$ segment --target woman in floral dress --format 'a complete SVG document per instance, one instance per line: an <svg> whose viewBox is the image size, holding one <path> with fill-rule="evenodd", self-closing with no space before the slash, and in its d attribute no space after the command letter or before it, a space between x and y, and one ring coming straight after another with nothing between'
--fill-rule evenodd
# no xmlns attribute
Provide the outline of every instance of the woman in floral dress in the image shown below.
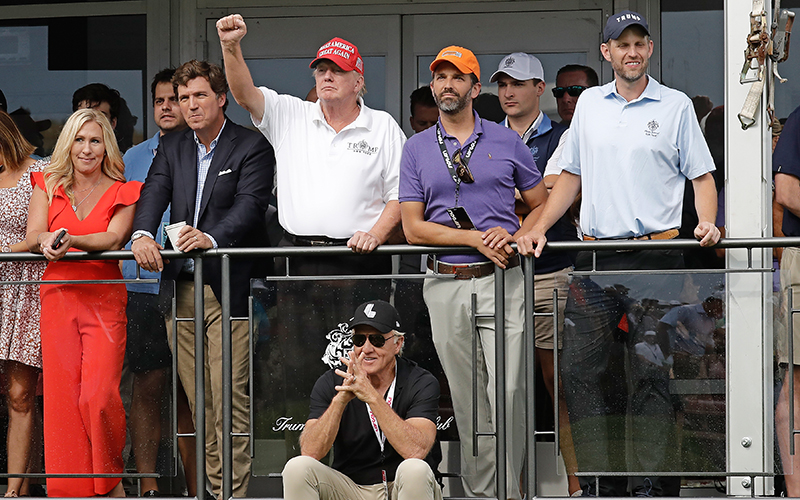
<svg viewBox="0 0 800 500"><path fill-rule="evenodd" d="M41 369L40 320L40 301L38 285L11 285L3 283L0 287L0 358L5 376L9 420L7 436L8 473L26 473L29 467L35 411L35 397L39 373ZM8 114L0 111L0 251L5 252L27 252L28 248L25 242L29 203L32 192L31 172L41 172L47 163L43 160L36 161L29 157L35 149L23 137ZM46 266L45 262L20 262L0 261L0 281L39 281ZM28 495L28 479L9 478L6 497Z"/></svg>

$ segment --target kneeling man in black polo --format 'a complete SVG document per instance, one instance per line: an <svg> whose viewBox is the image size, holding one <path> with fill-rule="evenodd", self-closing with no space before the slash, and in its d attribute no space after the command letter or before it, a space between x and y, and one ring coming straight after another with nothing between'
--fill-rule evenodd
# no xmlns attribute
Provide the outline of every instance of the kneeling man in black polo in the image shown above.
<svg viewBox="0 0 800 500"><path fill-rule="evenodd" d="M311 395L309 418L300 439L301 455L290 460L283 470L284 496L288 500L347 498L352 499L442 499L441 490L435 479L433 471L436 466L429 455L436 438L436 421L440 388L436 377L413 362L400 356L404 341L404 334L399 332L399 316L394 307L385 301L373 300L359 306L350 322L354 347L348 359L342 358L343 367L325 373L317 380ZM334 460L331 468L318 461L334 446Z"/></svg>

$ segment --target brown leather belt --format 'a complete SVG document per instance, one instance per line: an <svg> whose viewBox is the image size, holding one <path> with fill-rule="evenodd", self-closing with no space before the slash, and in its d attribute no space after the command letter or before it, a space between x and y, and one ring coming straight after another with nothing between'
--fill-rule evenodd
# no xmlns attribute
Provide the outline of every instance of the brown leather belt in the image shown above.
<svg viewBox="0 0 800 500"><path fill-rule="evenodd" d="M666 231L658 233L652 233L645 235L637 237L621 238L607 238L610 240L616 239L629 240L667 240L676 238L679 234L678 229L671 229ZM599 239L592 236L584 235L583 238L584 241L594 241Z"/></svg>
<svg viewBox="0 0 800 500"><path fill-rule="evenodd" d="M433 257L429 255L427 259L427 268L439 274L454 274L456 279L468 279L485 277L495 272L495 264L492 262L487 263L465 264L449 264L440 261L435 261ZM509 259L506 269L510 269L520 265L520 259L517 253ZM434 262L436 262L436 267L434 267Z"/></svg>

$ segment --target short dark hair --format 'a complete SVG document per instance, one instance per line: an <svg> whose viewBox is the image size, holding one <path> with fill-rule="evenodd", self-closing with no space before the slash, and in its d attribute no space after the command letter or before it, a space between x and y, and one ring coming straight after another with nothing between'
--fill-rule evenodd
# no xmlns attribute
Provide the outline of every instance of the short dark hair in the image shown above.
<svg viewBox="0 0 800 500"><path fill-rule="evenodd" d="M72 108L73 112L78 110L80 103L87 102L89 108L93 108L99 105L103 102L108 102L110 109L110 120L117 119L119 115L121 103L120 93L104 84L100 83L91 83L75 91L72 98Z"/></svg>
<svg viewBox="0 0 800 500"><path fill-rule="evenodd" d="M436 108L437 106L431 90L429 86L422 86L412 92L410 96L410 104L411 116L415 116L415 109L417 105Z"/></svg>
<svg viewBox="0 0 800 500"><path fill-rule="evenodd" d="M557 79L562 73L577 72L582 72L585 74L589 88L590 87L599 85L599 81L598 76L596 72L593 68L583 65L573 64L568 64L558 70L557 75Z"/></svg>
<svg viewBox="0 0 800 500"><path fill-rule="evenodd" d="M175 73L175 68L165 68L156 73L152 80L151 87L151 94L153 103L155 106L156 92L156 88L158 84L165 83L172 83L172 79Z"/></svg>
<svg viewBox="0 0 800 500"><path fill-rule="evenodd" d="M177 93L177 87L181 85L186 85L189 81L199 77L205 78L216 96L226 95L229 89L223 68L213 63L193 59L183 64L176 69L172 81L173 86ZM223 111L227 110L228 102L227 99L223 107Z"/></svg>

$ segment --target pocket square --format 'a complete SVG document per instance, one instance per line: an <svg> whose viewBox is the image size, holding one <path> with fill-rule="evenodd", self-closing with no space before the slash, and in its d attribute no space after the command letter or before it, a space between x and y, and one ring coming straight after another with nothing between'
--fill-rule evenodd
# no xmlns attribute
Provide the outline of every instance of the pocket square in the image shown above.
<svg viewBox="0 0 800 500"><path fill-rule="evenodd" d="M219 176L220 176L228 174L232 172L232 169L226 169L228 170L220 171L218 175Z"/></svg>

